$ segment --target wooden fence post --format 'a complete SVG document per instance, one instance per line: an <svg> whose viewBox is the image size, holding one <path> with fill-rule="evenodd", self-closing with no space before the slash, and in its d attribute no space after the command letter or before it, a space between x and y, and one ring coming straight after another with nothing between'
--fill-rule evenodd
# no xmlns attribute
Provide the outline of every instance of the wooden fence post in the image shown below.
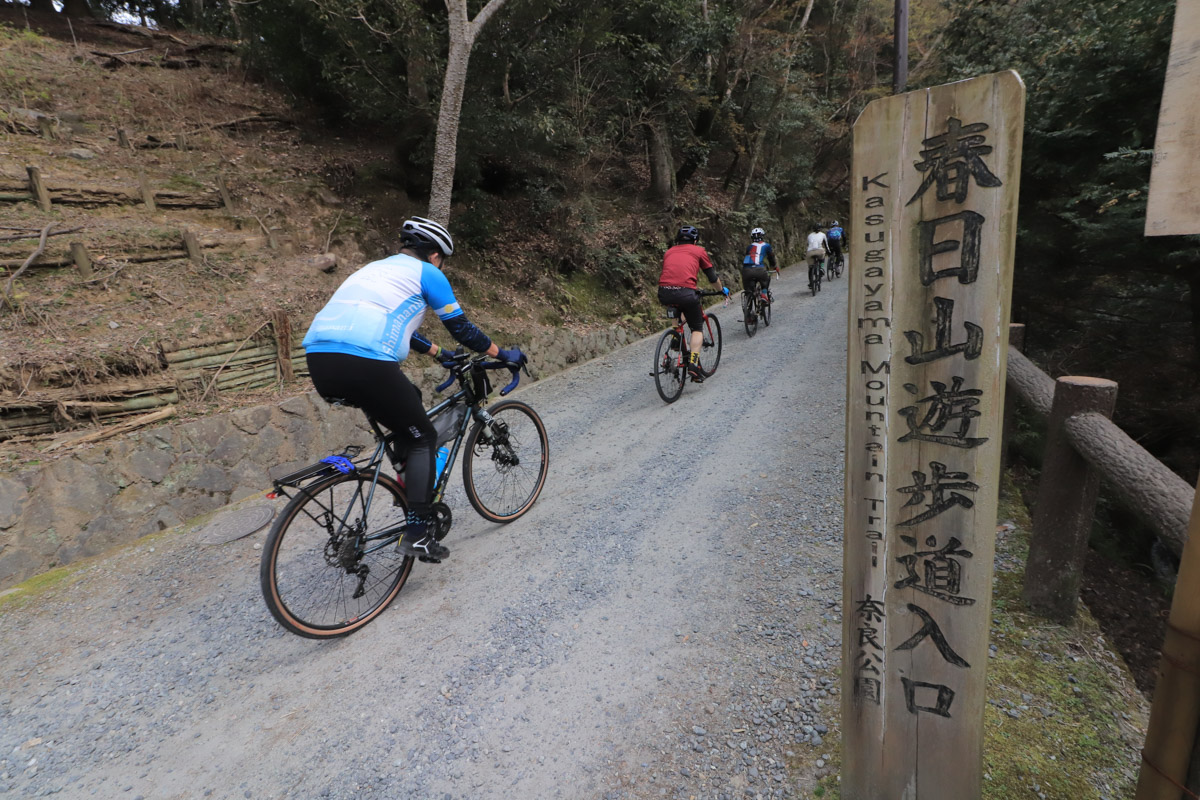
<svg viewBox="0 0 1200 800"><path fill-rule="evenodd" d="M195 263L202 263L203 257L197 235L192 231L188 230L183 232L183 241L188 258Z"/></svg>
<svg viewBox="0 0 1200 800"><path fill-rule="evenodd" d="M143 173L139 173L138 177L141 196L144 204L151 211L157 211L157 206L155 200L154 193L148 181Z"/></svg>
<svg viewBox="0 0 1200 800"><path fill-rule="evenodd" d="M1001 472L1007 469L1010 460L1009 451L1010 442L1015 421L1015 409L1017 398L1014 392L1006 390L1004 407L1001 452ZM1023 350L1025 334L1025 325L1021 323L1009 323L1009 346L1019 351Z"/></svg>
<svg viewBox="0 0 1200 800"><path fill-rule="evenodd" d="M70 251L76 267L85 279L91 279L94 274L90 257L83 243L79 242L70 242Z"/></svg>
<svg viewBox="0 0 1200 800"><path fill-rule="evenodd" d="M1072 446L1063 427L1066 420L1077 414L1091 412L1111 417L1117 394L1117 383L1104 379L1066 375L1057 380L1048 425L1046 446L1033 521L1033 528L1024 579L1023 597L1034 612L1061 623L1068 623L1075 615L1088 539L1093 520L1100 476Z"/></svg>
<svg viewBox="0 0 1200 800"><path fill-rule="evenodd" d="M121 128L117 130L117 136L118 146L122 149L128 150L133 149L125 129Z"/></svg>
<svg viewBox="0 0 1200 800"><path fill-rule="evenodd" d="M234 206L232 197L228 189L227 183L224 174L219 174L217 180L217 184L219 192L226 210L230 214L234 214Z"/></svg>
<svg viewBox="0 0 1200 800"><path fill-rule="evenodd" d="M45 212L51 211L51 202L48 191L42 181L39 167L29 165L27 169L29 180L31 193L41 209Z"/></svg>
<svg viewBox="0 0 1200 800"><path fill-rule="evenodd" d="M272 315L272 327L276 342L276 356L280 380L286 383L294 380L294 373L291 360L292 338L292 332L290 322L286 312L278 309Z"/></svg>
<svg viewBox="0 0 1200 800"><path fill-rule="evenodd" d="M1179 787L1185 780L1200 718L1200 593L1194 590L1200 583L1200 500L1193 504L1189 527L1189 537L1183 551L1162 651L1143 755L1143 762L1137 787L1136 800L1179 800L1182 794ZM1200 484L1196 495L1200 499Z"/></svg>

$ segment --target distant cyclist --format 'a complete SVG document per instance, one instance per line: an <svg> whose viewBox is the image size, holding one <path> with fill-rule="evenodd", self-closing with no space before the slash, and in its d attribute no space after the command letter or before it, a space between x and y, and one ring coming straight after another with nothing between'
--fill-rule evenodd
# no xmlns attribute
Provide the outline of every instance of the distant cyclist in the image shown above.
<svg viewBox="0 0 1200 800"><path fill-rule="evenodd" d="M776 258L771 245L765 241L765 231L760 227L755 227L751 232L751 243L747 246L743 260L742 273L744 291L748 294L757 290L761 292L763 299L769 302L771 298L769 289L770 283L770 275L767 269L767 263L773 269L777 269Z"/></svg>
<svg viewBox="0 0 1200 800"><path fill-rule="evenodd" d="M845 232L837 220L834 220L827 233L827 237L830 249L835 261L841 262L843 259L843 248L845 241Z"/></svg>
<svg viewBox="0 0 1200 800"><path fill-rule="evenodd" d="M465 316L442 269L455 248L450 233L436 221L415 217L403 222L400 253L368 264L350 275L315 317L303 341L311 378L318 393L326 399L342 399L356 406L394 433L407 448L406 487L410 504L406 530L398 547L402 554L436 562L450 553L430 532L435 471L436 432L422 404L421 394L399 367L412 350L439 358L442 349L417 333L427 309L432 309L455 340L471 349L513 364L523 364L526 356L518 349L501 349Z"/></svg>
<svg viewBox="0 0 1200 800"><path fill-rule="evenodd" d="M813 224L812 231L808 236L806 251L810 263L818 268L820 275L824 277L823 261L831 252L829 240L819 224Z"/></svg>
<svg viewBox="0 0 1200 800"><path fill-rule="evenodd" d="M677 306L690 328L688 374L694 382L701 382L705 379L700 366L699 355L703 341L703 314L698 288L697 274L703 269L706 278L728 297L729 289L723 286L705 249L698 245L699 232L694 226L682 226L676 235L675 244L665 252L658 290L658 301L665 306Z"/></svg>

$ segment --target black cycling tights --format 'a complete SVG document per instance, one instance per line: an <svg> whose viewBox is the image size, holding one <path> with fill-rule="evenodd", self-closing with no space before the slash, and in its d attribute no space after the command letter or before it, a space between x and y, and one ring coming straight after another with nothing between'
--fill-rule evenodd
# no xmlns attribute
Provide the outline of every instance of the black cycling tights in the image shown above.
<svg viewBox="0 0 1200 800"><path fill-rule="evenodd" d="M340 399L358 407L384 427L398 434L398 450L401 458L407 448L406 489L411 511L418 516L429 519L435 471L436 432L424 409L420 392L402 372L398 362L377 360L336 353L309 353L306 358L311 378L318 393L326 399Z"/></svg>

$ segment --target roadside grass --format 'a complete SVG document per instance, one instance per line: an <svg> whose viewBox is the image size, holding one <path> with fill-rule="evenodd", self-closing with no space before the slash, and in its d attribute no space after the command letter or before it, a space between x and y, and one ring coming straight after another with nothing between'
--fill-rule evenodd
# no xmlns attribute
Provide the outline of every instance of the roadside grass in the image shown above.
<svg viewBox="0 0 1200 800"><path fill-rule="evenodd" d="M989 657L984 725L984 775L982 797L991 800L1075 800L1082 798L1125 800L1134 796L1149 707L1126 667L1082 602L1075 623L1064 627L1032 615L1021 598L1024 566L1028 552L1031 517L1009 475L1002 481L998 519L991 641L995 648ZM841 743L832 736L827 741L829 775L817 779L805 797L840 800ZM792 764L793 768L811 770L812 763Z"/></svg>

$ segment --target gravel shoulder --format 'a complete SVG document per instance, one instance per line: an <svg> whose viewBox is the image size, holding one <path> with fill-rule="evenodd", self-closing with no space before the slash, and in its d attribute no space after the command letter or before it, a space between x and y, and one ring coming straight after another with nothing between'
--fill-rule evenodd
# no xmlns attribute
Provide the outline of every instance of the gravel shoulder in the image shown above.
<svg viewBox="0 0 1200 800"><path fill-rule="evenodd" d="M7 682L0 700L0 795L147 798L499 798L800 797L825 770L838 709L836 674L840 641L841 511L846 280L834 281L816 298L808 296L801 270L792 268L777 282L774 324L747 338L737 304L715 309L724 326L725 351L717 375L668 407L657 397L649 373L655 336L521 390L515 395L540 411L551 437L551 472L543 495L529 515L505 527L482 521L458 491L450 560L437 567L419 564L394 606L364 630L338 642L318 643L286 635L271 619L258 592L257 569L263 533L221 546L198 545L195 524L167 532L86 565L68 581L0 612L0 664Z"/></svg>

